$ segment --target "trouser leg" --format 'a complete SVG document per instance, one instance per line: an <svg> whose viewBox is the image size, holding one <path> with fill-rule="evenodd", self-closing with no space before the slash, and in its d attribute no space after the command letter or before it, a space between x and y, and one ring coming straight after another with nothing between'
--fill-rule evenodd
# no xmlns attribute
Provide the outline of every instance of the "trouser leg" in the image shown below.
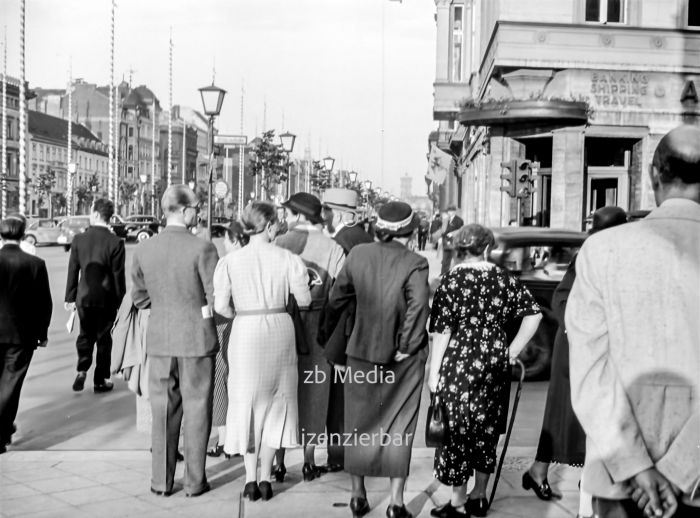
<svg viewBox="0 0 700 518"><path fill-rule="evenodd" d="M443 252L441 268L441 275L443 275L449 271L451 266L453 254L453 250L447 250L443 249Z"/></svg>
<svg viewBox="0 0 700 518"><path fill-rule="evenodd" d="M92 364L93 347L97 340L97 330L98 326L95 325L96 316L91 308L77 306L80 327L79 334L76 341L76 347L78 356L77 371L87 372Z"/></svg>
<svg viewBox="0 0 700 518"><path fill-rule="evenodd" d="M344 449L342 445L342 440L344 429L344 386L342 381L336 379L336 376L332 376L329 397L329 406L327 414L326 427L329 440L328 451L328 463L333 464L344 465ZM337 442L335 438L341 438Z"/></svg>
<svg viewBox="0 0 700 518"><path fill-rule="evenodd" d="M21 345L11 345L0 345L0 440L8 442L14 430L13 425L17 414L21 389L34 351L33 347L25 347Z"/></svg>
<svg viewBox="0 0 700 518"><path fill-rule="evenodd" d="M152 476L151 487L158 491L172 491L176 465L176 460L180 429L183 413L180 389L180 376L177 358L150 356L149 384L150 398L152 413Z"/></svg>
<svg viewBox="0 0 700 518"><path fill-rule="evenodd" d="M201 491L207 483L205 470L206 458L206 452L212 421L213 388L215 356L206 357L178 358L180 365L180 375L184 421L185 490L188 493L196 493Z"/></svg>
<svg viewBox="0 0 700 518"><path fill-rule="evenodd" d="M113 325L116 314L110 310L101 310L99 317L99 327L96 339L96 347L95 364L94 379L96 383L101 383L106 379L110 378L111 371L110 370L112 343L111 329Z"/></svg>

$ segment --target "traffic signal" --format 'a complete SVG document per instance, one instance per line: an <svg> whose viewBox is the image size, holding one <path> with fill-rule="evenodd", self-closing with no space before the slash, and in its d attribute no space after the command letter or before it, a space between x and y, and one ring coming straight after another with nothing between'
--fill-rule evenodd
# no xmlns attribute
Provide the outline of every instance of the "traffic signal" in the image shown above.
<svg viewBox="0 0 700 518"><path fill-rule="evenodd" d="M539 170L539 162L533 162L529 160L518 160L517 196L520 198L526 198L530 196L534 190L536 177L536 171Z"/></svg>
<svg viewBox="0 0 700 518"><path fill-rule="evenodd" d="M508 171L501 174L499 177L507 183L501 185L500 190L507 193L511 197L516 197L516 191L518 176L518 160L509 160L511 161L501 162L502 169L506 169Z"/></svg>

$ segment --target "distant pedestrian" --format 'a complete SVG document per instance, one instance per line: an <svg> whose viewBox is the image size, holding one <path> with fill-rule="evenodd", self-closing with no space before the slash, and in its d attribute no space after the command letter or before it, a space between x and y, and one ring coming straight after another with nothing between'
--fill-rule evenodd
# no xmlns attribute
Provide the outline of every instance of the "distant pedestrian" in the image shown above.
<svg viewBox="0 0 700 518"><path fill-rule="evenodd" d="M65 309L69 311L77 311L80 323L80 331L76 343L78 355L77 369L78 373L73 384L73 391L82 391L86 380L87 372L92 363L93 350L96 346L94 377L94 392L105 392L113 390L113 384L110 380L110 367L112 342L111 329L126 290L125 275L125 256L124 241L115 235L109 227L109 222L114 212L114 203L106 198L98 198L91 206L90 225L86 231L75 236L71 244L65 296Z"/></svg>
<svg viewBox="0 0 700 518"><path fill-rule="evenodd" d="M458 263L443 277L433 299L430 330L434 334L428 385L431 391L442 395L448 421L446 441L435 452L434 475L442 483L452 487L452 498L448 503L431 511L431 516L442 517L486 516L488 508L486 493L488 481L495 469L498 438L505 430L510 382L510 366L537 330L541 317L540 309L527 289L507 271L486 260L489 250L494 244L494 236L490 230L478 224L470 224L455 233L454 240ZM505 330L519 319L523 319L516 335L509 344ZM468 498L466 493L468 480L472 469L475 473L475 484Z"/></svg>
<svg viewBox="0 0 700 518"><path fill-rule="evenodd" d="M211 427L214 366L218 345L213 313L213 277L218 259L216 248L210 241L197 238L189 230L196 222L198 208L194 192L185 185L173 185L165 191L161 203L168 225L156 236L141 243L135 251L132 270L132 295L135 306L140 309L150 308L146 342L149 361L149 396L152 413L152 465L151 492L167 497L173 490L179 435L183 420L185 471L184 489L187 496L198 496L210 489L205 473L206 451Z"/></svg>
<svg viewBox="0 0 700 518"><path fill-rule="evenodd" d="M26 218L18 214L9 216L0 223L0 237L3 246L0 250L0 453L4 453L16 428L14 422L17 414L21 389L31 360L36 348L47 346L47 337L52 311L52 301L45 261L23 251L19 248L26 228Z"/></svg>
<svg viewBox="0 0 700 518"><path fill-rule="evenodd" d="M352 381L345 384L345 431L351 435L345 436L345 470L352 475L351 511L355 517L362 517L370 511L364 480L366 476L391 478L391 493L386 515L390 518L411 518L411 514L404 505L404 489L409 470L428 352L428 338L426 328L429 311L428 263L425 258L407 249L406 245L419 221L409 205L403 202L390 202L380 207L375 225L378 242L356 245L350 253L331 291L326 315L329 329L333 329L352 300L358 301L353 329L347 345L347 367L345 373Z"/></svg>
<svg viewBox="0 0 700 518"><path fill-rule="evenodd" d="M423 215L420 218L418 233L418 251L424 251L427 241L429 233L430 227L430 223L427 217Z"/></svg>
<svg viewBox="0 0 700 518"><path fill-rule="evenodd" d="M459 229L464 225L464 221L456 214L457 208L453 204L447 208L446 226L442 235L442 244L443 254L441 268L441 275L443 275L450 270L454 256L455 251L454 247L452 233Z"/></svg>
<svg viewBox="0 0 700 518"><path fill-rule="evenodd" d="M653 157L649 178L658 207L642 220L597 233L586 240L576 258L576 279L569 297L564 320L570 344L570 375L572 406L587 436L583 484L585 490L593 495L593 509L596 517L700 517L700 230L700 129L686 124L671 131L660 140Z"/></svg>

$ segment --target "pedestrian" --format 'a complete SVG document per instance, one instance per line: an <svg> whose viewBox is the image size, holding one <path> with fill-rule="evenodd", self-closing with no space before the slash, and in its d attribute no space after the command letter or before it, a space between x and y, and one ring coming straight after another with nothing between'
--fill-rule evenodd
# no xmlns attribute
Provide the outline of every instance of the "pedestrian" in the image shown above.
<svg viewBox="0 0 700 518"><path fill-rule="evenodd" d="M198 207L194 192L185 185L177 184L167 188L160 202L167 219L167 225L159 234L140 244L134 254L132 270L132 299L138 309L151 308L146 339L149 362L149 396L152 413L152 467L151 492L162 497L172 494L181 425L183 421L185 473L184 489L187 496L199 496L210 489L205 472L206 451L212 420L212 399L215 357L218 347L213 311L213 276L218 257L214 244L193 235L190 230L196 223Z"/></svg>
<svg viewBox="0 0 700 518"><path fill-rule="evenodd" d="M37 347L46 347L48 340L47 336L52 312L52 301L45 261L23 251L20 246L26 229L26 219L22 215L12 214L0 222L0 237L2 244L0 251L0 453L4 453L11 442L16 428L14 421L17 414L21 389L32 357Z"/></svg>
<svg viewBox="0 0 700 518"><path fill-rule="evenodd" d="M435 250L437 250L439 246L439 241L441 232L443 225L443 220L441 215L439 211L435 211L433 218L430 224L430 228L429 232L430 236L430 241L433 245Z"/></svg>
<svg viewBox="0 0 700 518"><path fill-rule="evenodd" d="M331 226L334 231L332 235L333 240L341 246L346 257L356 245L373 242L373 238L365 231L359 218L357 193L350 189L328 189L323 194L324 210L329 211L331 215ZM347 341L352 330L356 304L352 301L348 304L333 333L327 330L324 319L325 311L321 316L319 342L323 346L325 358L333 365L344 366L347 362L346 353ZM326 429L328 437L337 437L344 432L344 383L334 372L330 379L331 383L326 421ZM341 444L328 443L328 463L320 467L321 473L342 471L344 464L344 450Z"/></svg>
<svg viewBox="0 0 700 518"><path fill-rule="evenodd" d="M430 223L428 220L427 216L423 215L420 218L418 233L418 247L419 251L424 251L427 241L430 228Z"/></svg>
<svg viewBox="0 0 700 518"><path fill-rule="evenodd" d="M323 231L322 203L318 198L310 193L301 192L293 195L283 204L287 210L287 219L292 226L286 235L277 237L275 244L299 256L306 266L311 284L311 303L307 308L299 304L306 341L310 352L299 356L298 368L299 374L298 398L299 406L299 423L302 434L301 439L304 446L304 463L302 467L302 473L304 481L310 481L321 475L321 471L315 462L315 443L312 438L321 436L325 433L327 413L329 403L332 369L324 355L324 351L318 342L317 337L321 313L325 306L331 286L340 271L345 259L344 250ZM278 469L284 470L283 453L278 456ZM309 373L320 373L314 382L307 382Z"/></svg>
<svg viewBox="0 0 700 518"><path fill-rule="evenodd" d="M446 227L442 234L442 244L443 252L441 268L441 275L443 275L450 270L455 253L454 244L452 233L459 229L464 225L464 221L456 213L457 208L453 204L447 208Z"/></svg>
<svg viewBox="0 0 700 518"><path fill-rule="evenodd" d="M435 451L434 476L442 483L452 487L452 498L448 503L431 511L431 517L486 516L488 505L486 494L488 481L496 466L496 447L507 418L508 394L510 386L510 366L537 330L541 317L540 309L527 289L511 273L487 261L488 251L494 244L494 236L490 230L478 224L468 224L454 234L457 264L443 277L434 297L429 331L434 333L428 384L430 391L441 396L447 414L447 435L443 444ZM518 332L509 345L505 330L519 319L523 319ZM467 498L467 484L471 470L475 470L475 485Z"/></svg>
<svg viewBox="0 0 700 518"><path fill-rule="evenodd" d="M286 209L280 205L276 205L277 216L278 226L278 236L286 234L289 229L286 216Z"/></svg>
<svg viewBox="0 0 700 518"><path fill-rule="evenodd" d="M331 290L326 317L329 329L333 329L349 303L355 299L357 305L353 329L347 345L347 367L343 375L349 380L345 386L345 429L350 438L345 436L345 471L352 475L352 493L350 507L354 517L362 517L370 511L364 480L366 476L391 478L390 502L386 512L388 518L404 518L413 516L404 506L404 489L408 475L428 352L428 339L426 327L429 312L428 259L406 249L406 245L418 223L418 218L407 203L396 201L387 203L379 210L375 225L378 242L356 245L349 254L343 268Z"/></svg>
<svg viewBox="0 0 700 518"><path fill-rule="evenodd" d="M223 454L226 435L226 421L228 405L228 378L229 374L228 359L228 349L232 326L232 319L215 312L214 316L217 330L218 341L220 346L216 356L215 368L213 404L213 419L212 426L217 428L217 445L206 452L209 457L218 457ZM249 237L244 231L240 222L232 221L226 230L224 238L224 247L226 255L219 260L214 275L214 287L225 283L226 267L226 256L240 249L248 243ZM226 454L227 459L231 456Z"/></svg>
<svg viewBox="0 0 700 518"><path fill-rule="evenodd" d="M587 239L576 258L576 278L566 307L565 320L570 346L570 375L572 406L587 436L583 488L593 495L593 511L599 518L656 516L695 517L700 515L700 302L700 158L700 128L684 124L665 135L656 147L650 170L651 184L658 207L642 220L598 233Z"/></svg>
<svg viewBox="0 0 700 518"><path fill-rule="evenodd" d="M111 331L119 307L126 290L125 273L125 254L124 241L113 233L109 226L109 222L114 212L114 204L110 199L99 198L92 204L90 216L90 225L85 232L75 236L71 244L65 295L65 310L77 312L80 324L80 329L76 344L78 356L77 368L78 372L72 387L74 391L82 391L92 362L93 349L95 348L94 393L107 392L113 390L113 384L110 379L111 371L110 367L112 342Z"/></svg>
<svg viewBox="0 0 700 518"><path fill-rule="evenodd" d="M269 500L273 495L270 481L275 451L280 448L290 448L299 446L297 392L297 357L293 321L286 309L286 304L291 292L301 307L307 307L311 302L305 265L299 257L271 243L277 232L276 209L270 202L255 201L245 209L242 217L243 231L251 237L248 245L224 257L217 273L215 289L215 305L218 313L234 319L228 346L228 405L224 451L229 454L244 454L246 480L243 495L253 501L260 499ZM231 300L235 309L235 317L231 307ZM260 460L260 475L256 468Z"/></svg>
<svg viewBox="0 0 700 518"><path fill-rule="evenodd" d="M561 281L557 286L552 297L552 311L559 324L553 347L550 381L548 387L544 416L535 461L523 475L522 482L524 489L532 489L538 498L547 501L555 497L547 478L549 464L554 463L582 467L585 459L585 435L581 426L572 409L569 382L569 347L564 319L567 300L575 279L575 256ZM598 209L593 216L593 223L589 235L627 222L626 212L620 207L608 206ZM580 516L591 516L590 498L583 494L580 503Z"/></svg>

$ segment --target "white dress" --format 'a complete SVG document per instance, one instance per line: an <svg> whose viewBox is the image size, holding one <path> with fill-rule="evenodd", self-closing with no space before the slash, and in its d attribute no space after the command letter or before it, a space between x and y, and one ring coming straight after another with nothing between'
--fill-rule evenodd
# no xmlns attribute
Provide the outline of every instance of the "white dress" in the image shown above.
<svg viewBox="0 0 700 518"><path fill-rule="evenodd" d="M274 448L299 446L297 394L297 358L294 329L291 317L284 311L289 293L293 293L300 306L307 306L311 301L306 270L301 259L288 251L269 243L254 242L222 258L214 276L215 308L221 315L231 314L230 306L231 300L236 313L233 323L228 348L229 375L228 380L228 408L226 422L225 452L231 454L253 453L262 445Z"/></svg>

